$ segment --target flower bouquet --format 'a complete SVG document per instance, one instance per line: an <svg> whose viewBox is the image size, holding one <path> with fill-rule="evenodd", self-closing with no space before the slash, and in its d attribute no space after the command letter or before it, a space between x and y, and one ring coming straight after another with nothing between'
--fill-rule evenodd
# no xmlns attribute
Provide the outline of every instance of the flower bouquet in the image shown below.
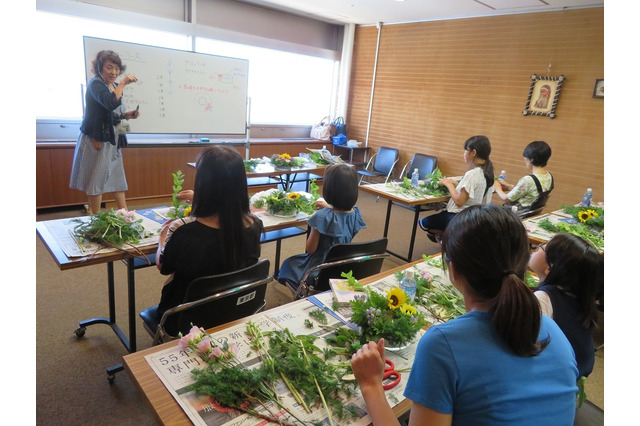
<svg viewBox="0 0 640 426"><path fill-rule="evenodd" d="M439 169L437 167L432 173L425 176L424 180L419 183L416 187L412 186L410 178L404 177L403 181L398 184L398 192L403 194L420 198L425 196L436 197L440 197L448 194L447 188L438 181L444 177ZM392 183L387 184L392 186Z"/></svg>
<svg viewBox="0 0 640 426"><path fill-rule="evenodd" d="M304 192L287 192L280 190L272 189L256 194L251 198L251 202L254 207L259 208L265 207L270 214L277 216L295 216L298 212L303 212L312 215L315 211L315 207L314 203L319 197L318 191L319 187L312 181L310 186L311 194Z"/></svg>
<svg viewBox="0 0 640 426"><path fill-rule="evenodd" d="M407 297L406 293L398 287L394 287L386 291L386 296L365 287L365 297L353 299L350 303L353 314L350 320L361 328L361 342L374 341L384 338L386 346L399 348L410 344L422 328L428 324L423 315Z"/></svg>
<svg viewBox="0 0 640 426"><path fill-rule="evenodd" d="M246 173L247 172L251 172L255 171L256 167L259 163L259 160L255 159L250 159L248 160L243 160L244 165Z"/></svg>
<svg viewBox="0 0 640 426"><path fill-rule="evenodd" d="M173 183L172 206L168 212L167 215L172 219L187 217L190 213L192 208L191 205L183 201L178 198L178 194L182 189L182 185L184 181L184 176L180 169L176 173L172 173Z"/></svg>
<svg viewBox="0 0 640 426"><path fill-rule="evenodd" d="M271 158L270 162L275 168L284 169L298 168L304 166L304 160L300 158L296 157L292 157L286 153L281 154L274 154Z"/></svg>

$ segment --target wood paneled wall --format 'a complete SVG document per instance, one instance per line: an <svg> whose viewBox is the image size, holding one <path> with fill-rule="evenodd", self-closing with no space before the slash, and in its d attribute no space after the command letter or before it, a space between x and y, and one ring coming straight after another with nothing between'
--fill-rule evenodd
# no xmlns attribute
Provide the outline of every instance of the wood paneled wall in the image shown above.
<svg viewBox="0 0 640 426"><path fill-rule="evenodd" d="M463 142L472 135L485 134L492 142L492 160L497 174L502 168L507 171L508 181L514 183L527 172L522 157L523 148L533 140L545 140L554 151L547 167L555 177L555 187L548 205L554 209L561 204L572 204L579 201L587 186L594 189L594 201L604 201L604 100L592 98L595 79L604 77L604 11L602 7L576 10L382 26L368 145L375 149L383 145L400 149L402 165L416 152L438 156L438 165L446 175L460 175L467 169L463 161ZM356 30L347 119L349 138L364 142L366 138L378 28L360 27ZM532 74L567 77L562 87L555 118L523 116Z"/></svg>

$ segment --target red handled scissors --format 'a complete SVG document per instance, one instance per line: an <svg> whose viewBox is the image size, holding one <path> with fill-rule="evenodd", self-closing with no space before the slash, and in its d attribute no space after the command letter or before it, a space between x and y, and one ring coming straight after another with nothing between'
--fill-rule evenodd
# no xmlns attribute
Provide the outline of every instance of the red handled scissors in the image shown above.
<svg viewBox="0 0 640 426"><path fill-rule="evenodd" d="M394 364L391 360L385 359L385 363L389 367L385 367L383 377L383 390L389 390L393 388L400 383L401 379L401 374L395 370ZM389 383L385 384L385 381L390 378L396 378Z"/></svg>

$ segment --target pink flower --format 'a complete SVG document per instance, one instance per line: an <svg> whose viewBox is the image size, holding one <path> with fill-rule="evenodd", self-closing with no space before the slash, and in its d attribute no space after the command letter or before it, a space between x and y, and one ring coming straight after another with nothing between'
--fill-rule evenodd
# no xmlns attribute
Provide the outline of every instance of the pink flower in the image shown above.
<svg viewBox="0 0 640 426"><path fill-rule="evenodd" d="M221 348L219 347L214 347L212 350L210 355L209 355L211 359L216 359L223 355L223 352Z"/></svg>
<svg viewBox="0 0 640 426"><path fill-rule="evenodd" d="M432 274L429 273L427 268L426 267L421 270L421 274L425 280L430 281L433 277L432 278Z"/></svg>
<svg viewBox="0 0 640 426"><path fill-rule="evenodd" d="M193 326L188 334L180 338L178 345L178 347L182 350L186 349L192 341L194 343L198 343L202 339L204 330L196 326Z"/></svg>
<svg viewBox="0 0 640 426"><path fill-rule="evenodd" d="M202 353L206 354L211 350L211 346L210 339L206 337L200 341L197 345L197 350Z"/></svg>
<svg viewBox="0 0 640 426"><path fill-rule="evenodd" d="M238 346L234 343L231 343L229 346L227 351L229 354L234 356L238 354L239 350Z"/></svg>

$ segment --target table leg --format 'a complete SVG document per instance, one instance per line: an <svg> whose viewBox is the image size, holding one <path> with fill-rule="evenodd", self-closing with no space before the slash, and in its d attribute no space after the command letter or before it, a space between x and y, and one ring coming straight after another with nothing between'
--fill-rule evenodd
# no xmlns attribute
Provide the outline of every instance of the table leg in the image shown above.
<svg viewBox="0 0 640 426"><path fill-rule="evenodd" d="M387 209L385 223L384 228L383 237L387 237L388 233L389 224L391 211L392 205L392 201L390 200L388 200L388 204Z"/></svg>
<svg viewBox="0 0 640 426"><path fill-rule="evenodd" d="M408 255L408 261L411 261L412 257L417 229L417 224L420 212L418 207L414 208L415 213L414 216L413 225Z"/></svg>

